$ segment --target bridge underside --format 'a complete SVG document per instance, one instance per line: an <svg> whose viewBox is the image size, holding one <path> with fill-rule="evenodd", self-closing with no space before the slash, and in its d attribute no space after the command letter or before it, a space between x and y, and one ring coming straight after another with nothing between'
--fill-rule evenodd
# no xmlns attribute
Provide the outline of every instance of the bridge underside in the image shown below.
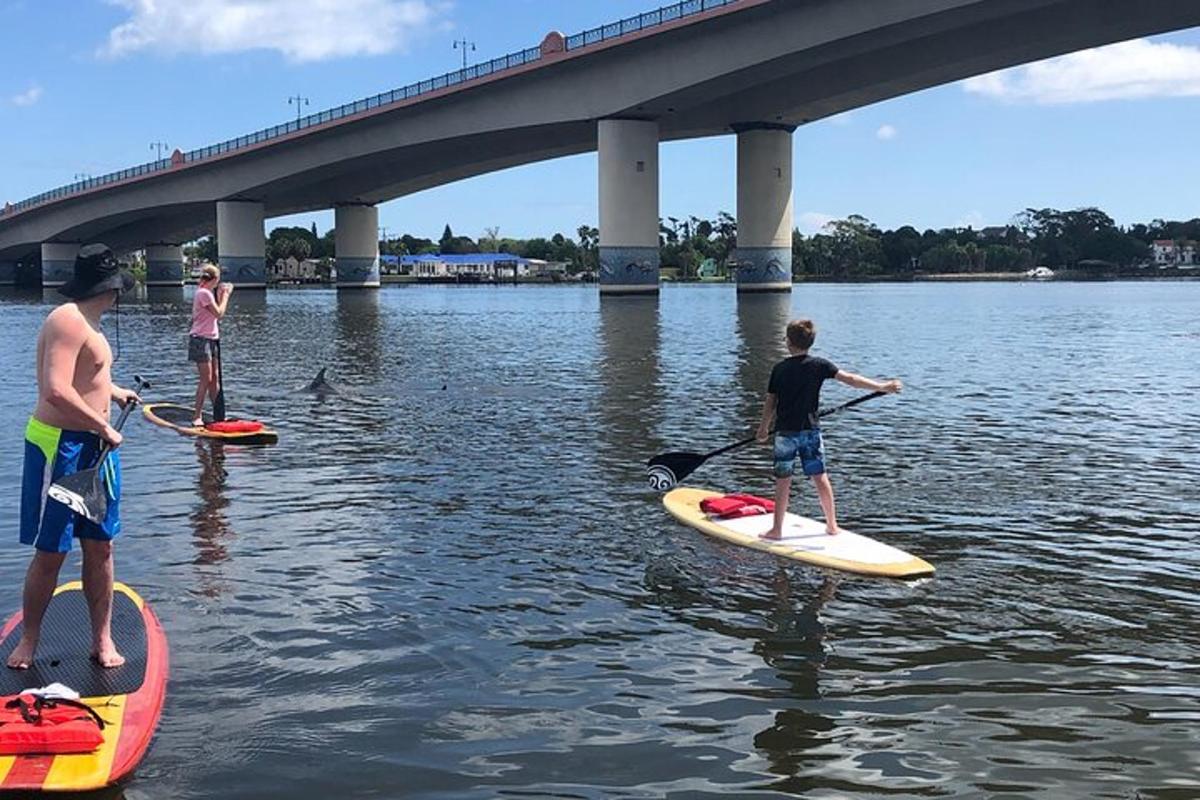
<svg viewBox="0 0 1200 800"><path fill-rule="evenodd" d="M613 118L655 120L663 141L727 134L740 122L771 122L799 125L889 98L1017 64L1126 39L1200 25L1200 1L1180 0L896 0L883 4L869 0L777 0L474 87L140 181L48 205L0 223L0 259L16 259L34 251L43 242L105 240L117 249L134 249L151 242L181 242L214 231L216 201L253 200L263 203L267 217L325 209L344 203L377 203L475 175L597 149L597 120Z"/></svg>

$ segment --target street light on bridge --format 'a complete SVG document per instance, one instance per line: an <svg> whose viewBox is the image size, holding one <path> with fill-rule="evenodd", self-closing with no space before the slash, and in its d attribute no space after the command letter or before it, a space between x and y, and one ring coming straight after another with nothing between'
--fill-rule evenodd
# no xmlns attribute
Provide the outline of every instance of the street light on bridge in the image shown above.
<svg viewBox="0 0 1200 800"><path fill-rule="evenodd" d="M166 142L154 141L156 142L151 142L149 146L152 151L157 151L157 160L163 160L163 152L169 148L169 146Z"/></svg>
<svg viewBox="0 0 1200 800"><path fill-rule="evenodd" d="M302 112L300 107L309 105L309 98L298 95L288 97L288 105L296 104L297 124L300 121Z"/></svg>
<svg viewBox="0 0 1200 800"><path fill-rule="evenodd" d="M468 47L473 53L476 48L475 43L464 39L460 40L454 40L453 45L453 49L460 49L461 44L463 69L466 69L468 56L467 57Z"/></svg>

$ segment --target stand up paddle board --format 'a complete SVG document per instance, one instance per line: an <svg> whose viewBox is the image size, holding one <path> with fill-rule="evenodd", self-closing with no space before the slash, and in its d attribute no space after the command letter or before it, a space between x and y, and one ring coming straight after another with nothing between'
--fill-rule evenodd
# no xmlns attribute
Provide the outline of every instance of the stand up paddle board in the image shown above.
<svg viewBox="0 0 1200 800"><path fill-rule="evenodd" d="M665 507L678 520L708 535L736 544L802 562L864 575L908 578L932 574L935 570L929 563L904 551L862 535L844 530L836 535L829 535L821 522L789 513L785 517L783 539L776 541L760 539L760 535L769 531L773 523L773 514L764 514L733 519L713 519L700 509L701 500L712 497L721 497L722 493L696 488L681 487L668 492L663 499Z"/></svg>
<svg viewBox="0 0 1200 800"><path fill-rule="evenodd" d="M112 626L114 640L127 661L124 665L106 670L89 657L91 634L88 606L79 581L57 587L44 618L39 645L33 665L25 671L0 667L0 709L22 692L59 683L74 690L104 723L100 730L101 742L92 752L68 753L25 752L14 755L0 754L0 790L78 791L99 789L113 784L130 775L147 751L164 705L169 655L165 635L155 614L140 596L124 584L114 583ZM20 640L22 615L19 611L0 630L0 665ZM79 735L66 732L64 725L63 736L42 732L56 742L53 746L37 745L31 749L64 749L63 739ZM7 751L14 741L29 734L12 729L6 733L0 732L0 742ZM15 720L0 728L21 725ZM57 709L71 714L70 707ZM14 717L13 708L6 719Z"/></svg>
<svg viewBox="0 0 1200 800"><path fill-rule="evenodd" d="M228 420L230 429L222 430L211 427L214 423L211 416L207 411L203 413L204 427L193 426L193 408L171 403L155 403L142 406L145 418L156 425L174 430L181 435L212 439L236 444L259 445L274 444L278 442L278 434L260 423L237 420ZM224 427L221 423L214 424Z"/></svg>

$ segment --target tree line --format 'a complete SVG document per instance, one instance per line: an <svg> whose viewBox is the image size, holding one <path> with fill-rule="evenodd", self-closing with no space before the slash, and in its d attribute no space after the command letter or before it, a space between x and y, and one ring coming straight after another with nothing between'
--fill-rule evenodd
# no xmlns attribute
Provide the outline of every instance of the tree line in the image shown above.
<svg viewBox="0 0 1200 800"><path fill-rule="evenodd" d="M905 277L917 274L1016 272L1043 265L1056 269L1128 270L1147 264L1151 257L1151 245L1155 240L1200 241L1200 218L1184 222L1159 220L1122 227L1098 207L1066 210L1030 208L1016 215L1007 225L976 229L969 226L919 231L911 224L885 231L863 216L854 215L827 223L820 232L808 236L794 229L792 239L794 277L839 279ZM381 255L459 254L503 251L525 258L565 263L571 273L594 272L598 269L599 229L581 224L572 238L561 233L527 239L501 237L499 228L487 228L478 239L455 234L447 223L439 241L406 234L380 239ZM713 263L716 275L731 274L737 239L737 220L728 212L720 212L715 219L667 217L660 221L659 240L662 267L675 268L684 279L695 276L706 261ZM286 258L327 260L335 257L335 234L332 229L318 236L315 223L310 227L278 227L266 237L266 255L269 263ZM207 237L188 246L187 256L200 260L217 261L216 237Z"/></svg>

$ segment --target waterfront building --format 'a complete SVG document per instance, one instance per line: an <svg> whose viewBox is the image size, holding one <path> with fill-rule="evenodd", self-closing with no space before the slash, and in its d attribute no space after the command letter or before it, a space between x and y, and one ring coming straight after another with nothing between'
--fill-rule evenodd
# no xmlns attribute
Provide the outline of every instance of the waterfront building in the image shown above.
<svg viewBox="0 0 1200 800"><path fill-rule="evenodd" d="M1156 240L1151 244L1152 263L1159 268L1169 268L1174 267L1181 268L1192 267L1197 264L1196 254L1197 242L1186 240L1179 241L1166 239L1168 240Z"/></svg>
<svg viewBox="0 0 1200 800"><path fill-rule="evenodd" d="M492 281L527 277L531 274L530 260L509 253L474 253L470 254L434 254L408 255L400 257L398 266L400 274L411 274L419 280L450 282L473 282Z"/></svg>

